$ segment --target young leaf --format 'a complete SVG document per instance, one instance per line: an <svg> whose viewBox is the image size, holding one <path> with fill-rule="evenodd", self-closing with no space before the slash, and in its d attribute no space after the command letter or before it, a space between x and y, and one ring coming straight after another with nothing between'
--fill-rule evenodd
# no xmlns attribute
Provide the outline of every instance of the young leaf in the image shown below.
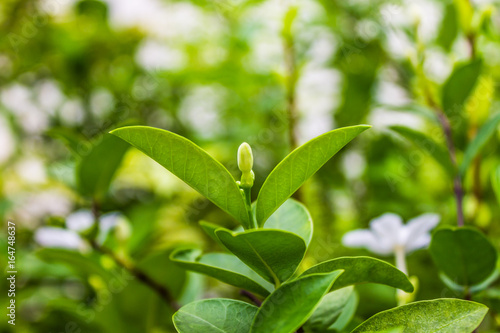
<svg viewBox="0 0 500 333"><path fill-rule="evenodd" d="M351 286L331 292L324 296L317 308L308 320L304 325L307 331L322 333L328 331L330 327L337 323L346 308L351 311L353 306L348 308L349 302L350 303L357 298L354 288ZM348 320L344 320L336 326L339 329L336 331L341 331L351 318L349 316Z"/></svg>
<svg viewBox="0 0 500 333"><path fill-rule="evenodd" d="M355 126L342 128L328 132L311 140L294 150L277 165L267 178L261 188L256 203L256 218L259 226L263 226L265 222L278 207L282 204L310 177L315 173L331 158L342 148L359 134L371 127L366 125Z"/></svg>
<svg viewBox="0 0 500 333"><path fill-rule="evenodd" d="M355 289L351 294L347 302L343 308L339 316L332 325L328 328L328 332L340 332L344 331L351 322L355 315L358 306L359 300L359 295Z"/></svg>
<svg viewBox="0 0 500 333"><path fill-rule="evenodd" d="M303 239L292 233L280 230L264 229L256 229L238 233L233 233L225 229L217 229L216 234L225 247L237 256L242 261L260 275L273 284L278 285L289 278L293 274L303 258L306 250L306 245Z"/></svg>
<svg viewBox="0 0 500 333"><path fill-rule="evenodd" d="M453 281L459 285L468 286L472 286L480 283L490 276L496 267L497 255L496 249L482 233L472 228L445 228L437 231L433 234L429 249L432 257L437 267Z"/></svg>
<svg viewBox="0 0 500 333"><path fill-rule="evenodd" d="M455 168L450 160L448 151L444 146L436 142L423 133L414 130L403 126L392 126L389 128L412 142L416 145L421 149L425 151L437 161L452 178L455 173Z"/></svg>
<svg viewBox="0 0 500 333"><path fill-rule="evenodd" d="M500 113L495 115L485 123L478 132L474 139L470 143L467 147L464 156L462 163L460 166L460 174L464 175L473 160L485 145L495 132L500 122Z"/></svg>
<svg viewBox="0 0 500 333"><path fill-rule="evenodd" d="M312 238L313 232L313 222L309 212L305 206L293 199L288 199L269 217L264 226L265 229L277 229L291 232L301 237L306 242L306 246L308 246Z"/></svg>
<svg viewBox="0 0 500 333"><path fill-rule="evenodd" d="M328 291L335 280L342 273L342 269L328 274L314 274L291 281L284 284L273 292L263 303L259 309L254 319L250 333L288 333L293 332L297 329L308 319L323 297Z"/></svg>
<svg viewBox="0 0 500 333"><path fill-rule="evenodd" d="M143 152L171 172L240 222L246 229L251 226L243 197L234 179L224 166L195 144L187 139L171 132L165 130L143 126L132 126L115 129L111 134L118 136Z"/></svg>
<svg viewBox="0 0 500 333"><path fill-rule="evenodd" d="M444 84L442 92L442 103L443 111L449 116L459 113L464 107L467 100L474 88L477 82L481 72L482 64L482 60L474 60L474 61L456 67L450 76Z"/></svg>
<svg viewBox="0 0 500 333"><path fill-rule="evenodd" d="M332 288L336 290L350 285L354 285L364 283L374 283L383 284L409 292L413 292L414 288L406 275L393 266L386 262L381 260L369 257L342 257L335 259L329 260L318 264L306 270L300 276L306 276L311 274L331 272L336 270L343 269L344 273L336 280Z"/></svg>
<svg viewBox="0 0 500 333"><path fill-rule="evenodd" d="M263 279L242 262L236 257L230 254L222 253L212 253L201 255L202 251L198 249L178 249L171 254L170 259L185 269L210 276L228 284L250 291L259 295L268 296L273 286Z"/></svg>
<svg viewBox="0 0 500 333"><path fill-rule="evenodd" d="M101 200L106 194L110 184L122 160L125 153L129 147L126 143L109 134L105 134L102 138L100 142L93 146L87 155L83 156L77 165L76 174L77 183L81 194L85 195L97 200Z"/></svg>
<svg viewBox="0 0 500 333"><path fill-rule="evenodd" d="M477 328L488 311L487 307L481 304L473 302L455 299L436 299L438 300L416 302L389 310L381 312L373 316L352 331L352 333L373 332L384 332L393 329L402 328L404 332L425 333L440 332L438 333L471 332Z"/></svg>
<svg viewBox="0 0 500 333"><path fill-rule="evenodd" d="M207 299L190 303L184 306L173 315L173 322L175 327L179 333L248 333L253 319L257 312L258 308L245 302L228 299Z"/></svg>

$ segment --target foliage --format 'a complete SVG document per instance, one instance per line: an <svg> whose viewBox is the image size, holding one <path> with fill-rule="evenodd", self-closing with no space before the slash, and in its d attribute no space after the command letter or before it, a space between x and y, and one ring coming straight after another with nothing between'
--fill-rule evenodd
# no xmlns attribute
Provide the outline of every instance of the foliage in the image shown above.
<svg viewBox="0 0 500 333"><path fill-rule="evenodd" d="M272 0L145 0L140 2L109 0L41 1L8 0L0 3L0 168L0 215L6 226L0 232L0 246L9 252L0 258L4 270L16 256L16 326L0 321L1 332L132 332L219 331L348 332L355 331L428 332L444 324L450 330L486 332L500 331L500 276L497 251L500 238L499 78L498 53L500 46L498 1L341 1L307 0L292 3ZM374 239L386 245L352 249L344 237L357 230L357 244L373 244ZM388 213L400 216L401 224L372 225L371 221ZM419 217L438 216L432 226ZM7 220L15 223L15 241L12 235ZM6 308L10 301L4 297L0 303ZM9 291L6 278L0 285Z"/></svg>

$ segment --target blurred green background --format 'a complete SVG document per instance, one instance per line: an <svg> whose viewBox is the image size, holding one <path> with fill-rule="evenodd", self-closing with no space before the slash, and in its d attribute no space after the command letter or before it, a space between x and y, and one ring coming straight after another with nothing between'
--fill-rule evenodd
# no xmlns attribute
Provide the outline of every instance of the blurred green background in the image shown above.
<svg viewBox="0 0 500 333"><path fill-rule="evenodd" d="M238 177L235 154L241 142L249 142L254 149L256 181L255 196L266 175L294 146L334 128L365 123L374 126L333 158L302 189L300 198L310 209L316 228L305 265L344 255L369 255L368 251L345 249L339 242L346 231L367 226L370 220L386 212L396 212L406 220L426 212L440 213L442 225L456 225L456 213L451 181L429 154L388 130L390 125L404 125L426 133L439 143L445 141L425 93L437 94L457 63L483 58L483 72L459 120L452 123L458 158L477 131L499 107L498 82L500 75L500 17L498 1L453 1L219 0L148 0L142 1L6 0L0 1L0 214L5 225L8 219L16 223L17 309L15 332L172 332L171 311L152 290L126 273L113 259L90 248L73 230L82 229L94 208L109 216L109 228L99 237L119 256L134 263L177 296L181 304L196 299L216 296L241 298L235 288L181 270L167 259L174 247L193 243L208 251L221 249L203 233L197 222L204 220L234 228L235 221L146 156L107 137L107 132L122 125L139 124L164 128L189 138L222 162ZM497 248L500 244L500 210L490 182L491 172L500 164L499 128L464 177L464 207L466 223L484 231ZM421 250L409 256L409 273L421 280L417 298L458 297L441 282L427 251ZM395 305L394 290L378 286L360 286L361 299L356 321ZM88 195L86 180L117 169L110 185L103 181L98 195ZM487 322L494 329L500 320L493 307ZM7 248L6 226L0 231L2 248ZM2 320L0 330L9 331L12 327ZM499 295L489 300L499 308ZM5 309L9 300L2 296L1 306ZM2 268L8 264L2 253ZM51 246L74 248L54 250Z"/></svg>

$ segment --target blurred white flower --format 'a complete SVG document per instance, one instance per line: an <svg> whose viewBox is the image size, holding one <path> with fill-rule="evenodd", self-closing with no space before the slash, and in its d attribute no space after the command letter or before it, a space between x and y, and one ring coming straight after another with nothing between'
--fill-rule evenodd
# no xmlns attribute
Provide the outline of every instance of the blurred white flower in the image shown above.
<svg viewBox="0 0 500 333"><path fill-rule="evenodd" d="M66 225L69 230L79 233L89 230L94 224L94 217L91 211L87 209L81 209L69 215L66 219ZM123 217L119 212L110 212L103 215L99 217L99 233L96 240L100 243L104 242L110 230L119 224Z"/></svg>
<svg viewBox="0 0 500 333"><path fill-rule="evenodd" d="M0 151L0 164L8 160L14 152L16 144L15 138L10 126L7 120L2 116L0 116L0 141L2 144L2 148Z"/></svg>
<svg viewBox="0 0 500 333"><path fill-rule="evenodd" d="M135 57L137 63L144 68L148 70L180 70L185 67L188 59L186 55L179 46L173 45L169 45L169 43L162 42L152 39L145 39L140 45Z"/></svg>
<svg viewBox="0 0 500 333"><path fill-rule="evenodd" d="M75 231L54 227L41 227L36 230L34 236L35 241L40 245L44 247L60 248L78 250L84 250L87 248L87 244L84 241Z"/></svg>
<svg viewBox="0 0 500 333"><path fill-rule="evenodd" d="M94 218L90 210L84 209L75 212L66 217L66 224L67 228L73 231L77 232L81 232L85 231L89 229L93 226L94 222Z"/></svg>
<svg viewBox="0 0 500 333"><path fill-rule="evenodd" d="M404 251L405 254L421 248L427 247L431 239L430 232L439 222L440 218L438 214L424 214L410 220L407 224L403 224L402 218L395 214L387 213L370 221L370 229L360 229L348 232L343 236L342 243L348 247L362 247L367 249L376 254L383 255L397 254L398 251Z"/></svg>
<svg viewBox="0 0 500 333"><path fill-rule="evenodd" d="M31 157L26 157L17 162L15 168L16 172L24 182L32 184L41 184L46 182L47 178L46 174L45 165L41 159L34 156L29 156Z"/></svg>
<svg viewBox="0 0 500 333"><path fill-rule="evenodd" d="M48 216L65 216L72 209L72 200L68 193L55 188L49 190L38 192L31 192L26 194L22 194L17 198L13 198L13 207L12 212L13 218L21 220L26 226L36 226L39 220Z"/></svg>
<svg viewBox="0 0 500 333"><path fill-rule="evenodd" d="M90 229L94 224L94 218L91 211L86 209L82 209L70 214L66 219L66 225L68 229L66 229L55 227L41 227L36 230L34 236L35 241L40 245L46 247L63 248L84 251L88 250L90 245L81 237L79 233ZM122 221L122 215L116 211L102 215L99 219L99 234L97 237L97 242L102 244L105 240L107 235L112 228Z"/></svg>

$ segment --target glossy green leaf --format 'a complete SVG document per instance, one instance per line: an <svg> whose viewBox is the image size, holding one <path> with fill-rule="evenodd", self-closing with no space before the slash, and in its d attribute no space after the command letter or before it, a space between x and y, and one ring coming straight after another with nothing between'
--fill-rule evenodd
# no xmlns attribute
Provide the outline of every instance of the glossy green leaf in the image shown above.
<svg viewBox="0 0 500 333"><path fill-rule="evenodd" d="M228 299L208 299L190 303L184 306L173 315L173 322L176 328L179 333L248 333L253 319L257 312L258 308L245 302Z"/></svg>
<svg viewBox="0 0 500 333"><path fill-rule="evenodd" d="M442 92L442 103L443 111L449 116L454 115L462 111L468 98L472 92L477 82L481 72L482 64L482 60L475 60L469 63L457 66L444 84Z"/></svg>
<svg viewBox="0 0 500 333"><path fill-rule="evenodd" d="M498 127L500 123L500 112L486 121L485 125L482 126L475 137L469 145L467 146L462 163L460 166L460 173L462 176L466 172L473 160L488 141L493 135Z"/></svg>
<svg viewBox="0 0 500 333"><path fill-rule="evenodd" d="M306 270L300 276L306 276L311 274L332 272L343 268L344 272L335 282L332 289L339 289L350 285L354 285L364 283L374 283L383 284L409 292L413 292L414 288L407 276L407 275L385 261L369 257L343 257L335 259L329 260L318 264Z"/></svg>
<svg viewBox="0 0 500 333"><path fill-rule="evenodd" d="M436 142L432 139L423 133L403 126L391 126L390 129L396 132L407 139L434 158L444 169L452 177L455 173L455 168L450 159L449 154L447 150L443 145Z"/></svg>
<svg viewBox="0 0 500 333"><path fill-rule="evenodd" d="M310 213L304 205L293 199L288 199L269 217L264 226L267 229L277 229L291 232L301 237L305 241L307 246L309 245L313 234L313 222Z"/></svg>
<svg viewBox="0 0 500 333"><path fill-rule="evenodd" d="M438 300L416 302L389 310L381 312L373 316L352 331L352 333L373 332L383 332L393 329L402 328L404 332L425 333L453 333L458 332L469 333L479 326L484 317L488 311L487 307L481 304L473 302L455 299L436 299Z"/></svg>
<svg viewBox="0 0 500 333"><path fill-rule="evenodd" d="M113 178L122 160L125 153L129 147L125 142L109 134L105 134L99 142L94 145L86 155L82 157L77 167L76 173L77 183L81 194L91 197L99 201L105 196Z"/></svg>
<svg viewBox="0 0 500 333"><path fill-rule="evenodd" d="M252 292L264 296L268 295L273 286L266 281L233 255L225 253L211 253L203 255L201 250L197 249L180 249L173 252L170 259L185 269L204 274L229 284Z"/></svg>
<svg viewBox="0 0 500 333"><path fill-rule="evenodd" d="M432 257L437 267L453 281L458 284L465 286L472 286L480 283L490 276L496 267L497 255L496 249L482 233L472 228L445 228L437 231L433 234L429 249Z"/></svg>
<svg viewBox="0 0 500 333"><path fill-rule="evenodd" d="M219 228L221 228L221 226L216 224L205 221L200 221L199 223L204 232L213 240L220 245L223 246L223 245L218 238L215 233L215 231Z"/></svg>
<svg viewBox="0 0 500 333"><path fill-rule="evenodd" d="M257 199L256 208L256 219L259 226L262 226L272 213L280 206L309 178L315 173L331 158L342 148L359 134L371 127L366 125L355 126L342 128L328 132L311 140L294 150L277 165L267 178L261 188Z"/></svg>
<svg viewBox="0 0 500 333"><path fill-rule="evenodd" d="M295 332L311 315L323 297L331 287L336 278L343 273L341 270L325 274L314 274L307 276L285 283L273 292L263 303L259 309L252 324L251 333L288 333Z"/></svg>
<svg viewBox="0 0 500 333"><path fill-rule="evenodd" d="M240 222L248 229L250 222L243 197L234 179L225 167L202 149L186 138L165 130L142 126L131 126L117 129L111 132L143 152L171 172Z"/></svg>
<svg viewBox="0 0 500 333"><path fill-rule="evenodd" d="M302 238L289 232L279 230L263 229L256 229L238 233L233 233L225 229L217 229L216 234L225 247L233 253L247 265L260 275L273 284L278 285L282 282L287 280L293 274L303 258L306 250L306 244Z"/></svg>
<svg viewBox="0 0 500 333"><path fill-rule="evenodd" d="M323 297L323 298L316 309L308 320L304 325L306 331L322 333L327 331L339 320L345 309L347 309L348 318L342 320L342 322L338 324L335 330L339 331L344 328L352 317L352 306L348 307L349 303L353 303L352 300L356 300L357 296L353 286L349 286L329 293Z"/></svg>

